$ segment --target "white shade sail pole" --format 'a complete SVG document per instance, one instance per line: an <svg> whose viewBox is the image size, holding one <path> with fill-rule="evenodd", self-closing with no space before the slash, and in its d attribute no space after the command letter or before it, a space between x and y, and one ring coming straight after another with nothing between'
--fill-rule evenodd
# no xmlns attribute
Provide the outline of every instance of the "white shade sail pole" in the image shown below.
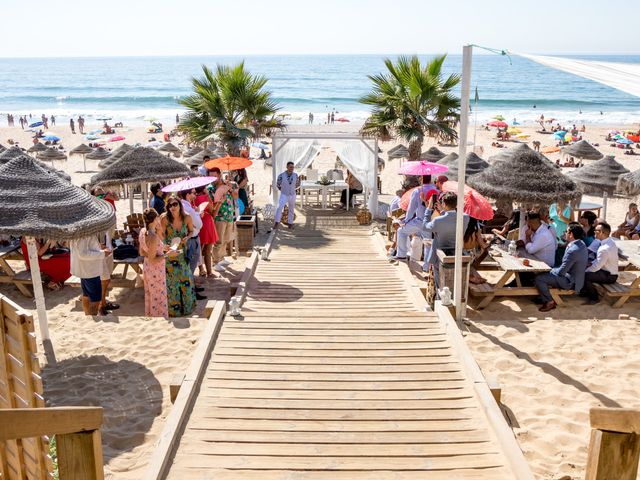
<svg viewBox="0 0 640 480"><path fill-rule="evenodd" d="M43 341L50 340L50 336L47 317L45 300L43 291L42 282L38 259L37 245L35 239L32 237L26 237L27 247L32 281L36 305L41 336Z"/></svg>
<svg viewBox="0 0 640 480"><path fill-rule="evenodd" d="M455 267L455 277L454 298L457 320L462 320L466 313L462 307L463 289L462 259L464 228L464 195L466 164L466 159L469 113L470 82L472 63L472 46L467 45L463 47L463 65L461 83L461 97L460 120L458 171L458 190L456 222Z"/></svg>

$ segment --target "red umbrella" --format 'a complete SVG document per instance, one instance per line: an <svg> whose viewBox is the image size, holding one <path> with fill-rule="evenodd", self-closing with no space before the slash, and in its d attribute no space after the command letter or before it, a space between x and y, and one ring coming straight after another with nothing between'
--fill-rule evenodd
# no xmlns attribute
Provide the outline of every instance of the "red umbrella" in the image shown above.
<svg viewBox="0 0 640 480"><path fill-rule="evenodd" d="M399 203L400 208L406 211L410 202L410 198L414 190L422 187L418 186L413 188L404 193ZM433 195L437 195L439 190L432 188L427 191L427 201Z"/></svg>
<svg viewBox="0 0 640 480"><path fill-rule="evenodd" d="M505 122L503 121L499 121L495 120L497 121L492 121L488 123L489 126L501 128L507 128L508 126L509 125Z"/></svg>
<svg viewBox="0 0 640 480"><path fill-rule="evenodd" d="M464 212L468 214L469 216L478 220L489 220L493 218L494 214L493 209L489 201L475 190L472 188L465 185L464 190ZM454 181L446 181L442 186L443 192L452 192L457 193L458 189L458 182Z"/></svg>

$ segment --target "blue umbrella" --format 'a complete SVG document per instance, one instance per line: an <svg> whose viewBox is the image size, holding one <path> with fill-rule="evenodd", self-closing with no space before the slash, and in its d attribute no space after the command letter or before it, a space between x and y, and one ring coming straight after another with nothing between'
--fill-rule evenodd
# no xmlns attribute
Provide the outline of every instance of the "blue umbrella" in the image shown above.
<svg viewBox="0 0 640 480"><path fill-rule="evenodd" d="M53 135L47 135L43 137L44 140L51 141L57 141L61 140L61 138L57 136Z"/></svg>
<svg viewBox="0 0 640 480"><path fill-rule="evenodd" d="M263 143L257 142L256 142L252 144L252 148L253 147L261 149L269 149L270 147L270 146Z"/></svg>
<svg viewBox="0 0 640 480"><path fill-rule="evenodd" d="M101 137L91 134L88 135L87 135L84 137L88 140L95 140Z"/></svg>
<svg viewBox="0 0 640 480"><path fill-rule="evenodd" d="M39 127L37 126L42 126L43 124L43 122L41 121L37 121L39 122L35 122L29 125L30 128Z"/></svg>
<svg viewBox="0 0 640 480"><path fill-rule="evenodd" d="M630 145L634 143L634 142L627 138L621 138L617 140L616 139L616 143L626 145Z"/></svg>
<svg viewBox="0 0 640 480"><path fill-rule="evenodd" d="M567 132L565 131L556 131L554 134L554 138L558 139L559 140L563 140Z"/></svg>

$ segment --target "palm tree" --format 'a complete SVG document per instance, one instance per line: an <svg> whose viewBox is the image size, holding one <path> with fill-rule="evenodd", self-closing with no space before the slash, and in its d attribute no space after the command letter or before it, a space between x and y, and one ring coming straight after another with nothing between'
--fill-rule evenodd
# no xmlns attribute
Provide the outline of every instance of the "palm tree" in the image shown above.
<svg viewBox="0 0 640 480"><path fill-rule="evenodd" d="M203 64L203 78L192 78L193 93L178 102L187 108L187 112L181 120L178 129L184 132L190 141L201 142L215 138L219 140L230 154L238 156L240 147L247 143L249 139L256 139L274 129L282 129L285 125L275 116L280 107L272 100L271 93L263 88L268 80L262 75L253 75L244 68L244 61L234 66L217 65L214 72Z"/></svg>
<svg viewBox="0 0 640 480"><path fill-rule="evenodd" d="M360 99L361 103L372 106L372 112L362 128L362 134L376 135L385 140L400 137L409 143L409 160L418 160L420 155L425 136L435 137L449 142L457 139L457 133L454 127L459 118L460 100L450 91L460 82L460 75L454 74L443 80L441 71L446 55L435 58L423 67L417 56L400 56L395 64L389 58L384 61L389 73L368 76L373 83L372 91Z"/></svg>

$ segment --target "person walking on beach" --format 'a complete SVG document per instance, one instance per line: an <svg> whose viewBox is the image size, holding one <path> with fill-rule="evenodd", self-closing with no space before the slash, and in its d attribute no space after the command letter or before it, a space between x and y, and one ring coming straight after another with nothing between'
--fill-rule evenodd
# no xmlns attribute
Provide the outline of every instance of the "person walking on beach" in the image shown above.
<svg viewBox="0 0 640 480"><path fill-rule="evenodd" d="M80 134L84 134L84 118L81 116L79 116L78 121L78 126Z"/></svg>
<svg viewBox="0 0 640 480"><path fill-rule="evenodd" d="M24 129L24 119L21 115L19 121L19 122L21 126L22 129Z"/></svg>
<svg viewBox="0 0 640 480"><path fill-rule="evenodd" d="M335 118L335 116L333 112L332 112L330 116L330 123L333 124L334 124Z"/></svg>
<svg viewBox="0 0 640 480"><path fill-rule="evenodd" d="M330 124L331 122L331 114L329 111L327 114L327 124Z"/></svg>
<svg viewBox="0 0 640 480"><path fill-rule="evenodd" d="M176 114L176 124L177 126L180 122L179 114Z"/></svg>
<svg viewBox="0 0 640 480"><path fill-rule="evenodd" d="M75 134L75 123L73 119L74 118L70 118L70 127L72 134Z"/></svg>
<svg viewBox="0 0 640 480"><path fill-rule="evenodd" d="M314 117L312 112L310 112L308 118L308 122L309 124L313 124L313 121Z"/></svg>
<svg viewBox="0 0 640 480"><path fill-rule="evenodd" d="M274 227L272 228L276 229L281 221L285 205L288 205L288 212L287 225L291 230L293 227L294 216L296 197L296 191L300 184L300 180L297 173L294 172L294 162L288 162L286 171L279 174L277 178L277 187L280 192L280 196L278 206L276 210Z"/></svg>
<svg viewBox="0 0 640 480"><path fill-rule="evenodd" d="M55 116L53 115L51 115L51 125L54 126L55 126Z"/></svg>

